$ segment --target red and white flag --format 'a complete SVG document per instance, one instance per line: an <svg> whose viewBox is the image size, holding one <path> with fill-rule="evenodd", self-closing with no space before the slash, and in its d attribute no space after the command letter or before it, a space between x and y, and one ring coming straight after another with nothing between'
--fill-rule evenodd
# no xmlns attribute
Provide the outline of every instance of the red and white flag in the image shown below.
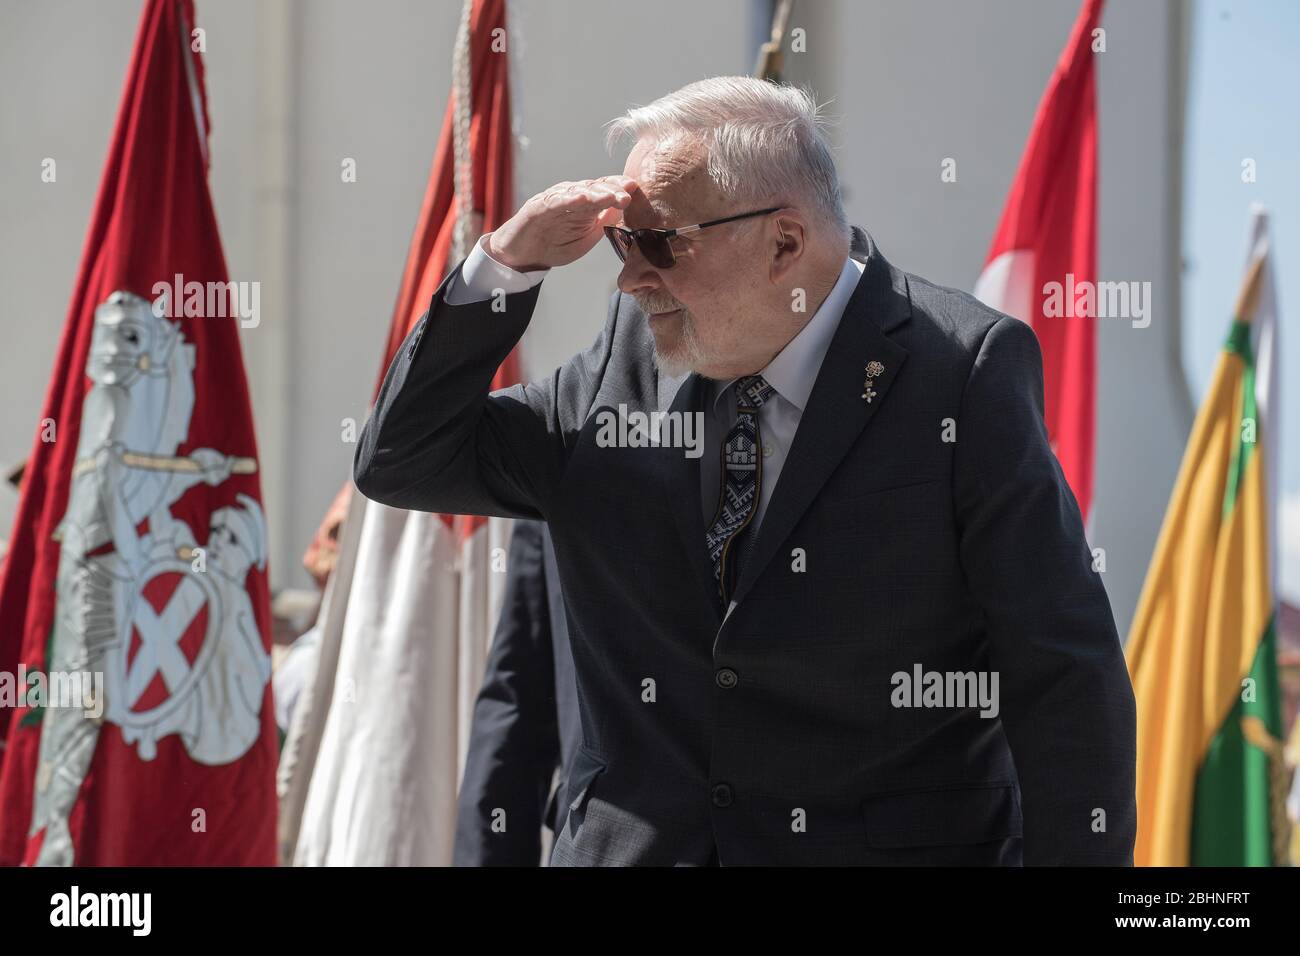
<svg viewBox="0 0 1300 956"><path fill-rule="evenodd" d="M504 587L503 565L509 522L478 517L439 515L393 509L354 494L344 524L338 556L319 619L321 651L316 679L299 700L280 763L281 860L301 865L450 865L454 838L458 779L465 759L470 721ZM513 213L512 146L504 0L471 0L453 58L456 75L419 220L412 240L379 379L446 275L484 231L496 229ZM520 380L514 352L497 372L492 388L506 387Z"/></svg>
<svg viewBox="0 0 1300 956"><path fill-rule="evenodd" d="M1039 106L983 270L973 293L991 307L1025 321L1035 329L1043 354L1046 421L1050 440L1085 520L1089 517L1093 486L1096 376L1096 319L1090 290L1096 280L1096 219L1097 129L1094 52L1104 0L1084 0L1068 41Z"/></svg>
<svg viewBox="0 0 1300 956"><path fill-rule="evenodd" d="M266 865L274 862L276 734L271 705L266 529L260 498L256 445L236 324L257 299L229 282L208 186L208 130L203 69L191 0L147 0L37 439L28 462L12 541L0 580L0 664L16 706L0 707L0 865Z"/></svg>

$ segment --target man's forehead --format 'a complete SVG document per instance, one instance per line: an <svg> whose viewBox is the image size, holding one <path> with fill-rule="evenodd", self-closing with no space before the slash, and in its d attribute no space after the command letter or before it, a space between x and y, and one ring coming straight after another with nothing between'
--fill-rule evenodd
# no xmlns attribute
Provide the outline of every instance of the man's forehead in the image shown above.
<svg viewBox="0 0 1300 956"><path fill-rule="evenodd" d="M623 174L636 180L640 188L632 194L632 201L624 215L624 222L630 228L656 227L704 209L712 198L712 185L708 175L702 146L680 140L652 142L643 139L631 150Z"/></svg>

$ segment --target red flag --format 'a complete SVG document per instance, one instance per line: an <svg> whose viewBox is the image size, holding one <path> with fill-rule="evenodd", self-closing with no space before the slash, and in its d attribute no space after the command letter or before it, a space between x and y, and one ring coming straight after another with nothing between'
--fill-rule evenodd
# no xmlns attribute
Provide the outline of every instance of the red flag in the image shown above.
<svg viewBox="0 0 1300 956"><path fill-rule="evenodd" d="M0 665L20 675L17 708L0 708L6 744L0 769L0 863L104 865L271 864L274 860L276 735L269 687L271 630L256 447L236 322L253 318L254 294L227 284L228 277L207 182L207 119L202 58L192 48L192 0L147 0L100 188L0 584Z"/></svg>
<svg viewBox="0 0 1300 956"><path fill-rule="evenodd" d="M316 679L322 698L305 697L285 745L282 820L283 860L303 865L450 865L454 835L457 787L474 699L480 685L504 576L490 572L491 554L507 544L507 530L499 520L402 511L353 495L320 625L322 673ZM471 191L469 240L498 227L513 213L511 129L504 0L474 0L467 25L471 102L458 105L453 87L390 329L381 376L450 267L463 196L457 194L457 116L468 121L460 152L473 174L458 183ZM496 373L494 388L520 380L514 351Z"/></svg>
<svg viewBox="0 0 1300 956"><path fill-rule="evenodd" d="M469 147L475 208L470 211L472 239L501 226L513 213L513 152L507 64L504 45L504 6L499 0L475 3L470 20L470 54L473 100L469 120ZM432 295L445 277L450 258L459 209L455 188L454 124L458 116L454 89L448 102L420 213L414 230L374 392L377 397L386 372L401 344L429 305ZM508 355L493 380L492 389L506 387L522 380L517 348ZM468 537L485 519L479 516L443 516L442 520L449 526L457 525L460 537ZM307 550L312 556L322 548L331 527L337 529L328 512ZM348 479L331 505L331 512L351 497L352 481Z"/></svg>
<svg viewBox="0 0 1300 956"><path fill-rule="evenodd" d="M983 271L975 287L975 295L990 306L1025 321L1035 329L1043 353L1046 421L1053 447L1086 521L1089 514L1093 484L1096 372L1095 344L1096 317L1083 307L1076 309L1076 298L1096 281L1096 210L1097 124L1093 38L1101 17L1103 0L1085 0L1039 107ZM1068 298L1064 310L1054 307L1064 294Z"/></svg>
<svg viewBox="0 0 1300 956"><path fill-rule="evenodd" d="M475 0L470 22L470 55L472 86L468 149L472 172L474 208L468 212L475 225L471 238L477 239L482 232L495 230L513 214L513 149L506 52L504 48L505 0ZM403 277L375 390L377 396L384 374L400 346L428 306L432 295L446 275L460 208L455 192L456 159L453 132L457 111L454 89L449 99L418 221L409 247ZM493 388L517 383L517 360L513 353L502 366Z"/></svg>
<svg viewBox="0 0 1300 956"><path fill-rule="evenodd" d="M504 0L475 0L470 21L470 58L473 96L469 124L469 156L472 169L474 208L470 211L472 239L501 226L513 213L513 147L504 25L505 19ZM403 341L417 322L446 274L460 209L455 192L456 162L453 133L458 111L454 91L450 96L418 222L413 236L375 390L377 396L384 374ZM491 388L503 388L521 381L517 348L499 367ZM447 526L456 526L459 538L467 538L487 519L477 516L441 516Z"/></svg>

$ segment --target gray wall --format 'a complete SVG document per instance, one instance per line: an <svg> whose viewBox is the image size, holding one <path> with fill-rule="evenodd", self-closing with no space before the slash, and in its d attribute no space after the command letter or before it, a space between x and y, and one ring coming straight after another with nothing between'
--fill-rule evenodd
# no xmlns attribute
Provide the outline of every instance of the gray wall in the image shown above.
<svg viewBox="0 0 1300 956"><path fill-rule="evenodd" d="M276 587L306 583L297 560L327 504L348 473L353 447L340 439L343 418L363 419L450 86L450 54L459 13L458 2L303 0L198 2L199 24L207 29L214 196L233 279L261 281L263 325L243 333L261 447ZM791 26L807 29L808 53L788 55L789 78L811 84L839 117L839 156L852 221L869 229L895 264L942 283L969 289L978 274L1033 113L1077 8L1076 0L1005 0L976 4L947 0L799 0ZM1100 58L1102 278L1151 280L1158 310L1149 330L1102 323L1098 474L1094 543L1107 549L1107 583L1122 631L1126 631L1190 422L1176 356L1176 192L1179 96L1176 2L1111 2L1105 18L1109 51ZM7 302L0 366L0 466L27 456L66 309L139 14L139 0L0 0L0 287ZM511 0L518 134L518 202L556 181L621 170L623 156L606 156L601 125L624 109L704 75L750 71L766 11L764 0L665 1L654 5L588 0ZM612 256L602 249L549 277L525 345L529 373L543 374L594 338L617 273ZM17 496L0 490L0 535L7 535ZM58 159L59 183L40 183L40 160ZM939 183L939 162L957 158L958 183ZM342 158L357 159L358 183L340 182Z"/></svg>

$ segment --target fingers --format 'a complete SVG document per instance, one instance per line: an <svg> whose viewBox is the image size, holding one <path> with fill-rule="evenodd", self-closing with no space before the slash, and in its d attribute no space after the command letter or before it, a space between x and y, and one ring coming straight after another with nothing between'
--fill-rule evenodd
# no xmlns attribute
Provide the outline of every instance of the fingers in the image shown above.
<svg viewBox="0 0 1300 956"><path fill-rule="evenodd" d="M603 209L613 206L624 207L630 200L630 195L623 190L599 184L594 184L584 188L581 193L598 209Z"/></svg>
<svg viewBox="0 0 1300 956"><path fill-rule="evenodd" d="M591 182L595 184L600 184L615 191L616 195L626 195L630 200L630 194L639 187L635 179L618 174L602 177Z"/></svg>
<svg viewBox="0 0 1300 956"><path fill-rule="evenodd" d="M620 175L609 175L593 179L560 182L528 199L520 211L492 234L492 254L508 265L515 263L529 264L528 269L568 264L585 254L601 239L601 227L618 223L639 187L634 179Z"/></svg>
<svg viewBox="0 0 1300 956"><path fill-rule="evenodd" d="M621 209L617 206L612 206L602 210L598 215L596 222L596 226L601 227L608 225L615 225L621 220L622 216Z"/></svg>
<svg viewBox="0 0 1300 956"><path fill-rule="evenodd" d="M616 206L623 209L631 202L631 190L636 188L635 180L619 175L611 175L597 179L557 183L539 196L541 205L548 210L566 210L573 211L580 209L590 212Z"/></svg>

